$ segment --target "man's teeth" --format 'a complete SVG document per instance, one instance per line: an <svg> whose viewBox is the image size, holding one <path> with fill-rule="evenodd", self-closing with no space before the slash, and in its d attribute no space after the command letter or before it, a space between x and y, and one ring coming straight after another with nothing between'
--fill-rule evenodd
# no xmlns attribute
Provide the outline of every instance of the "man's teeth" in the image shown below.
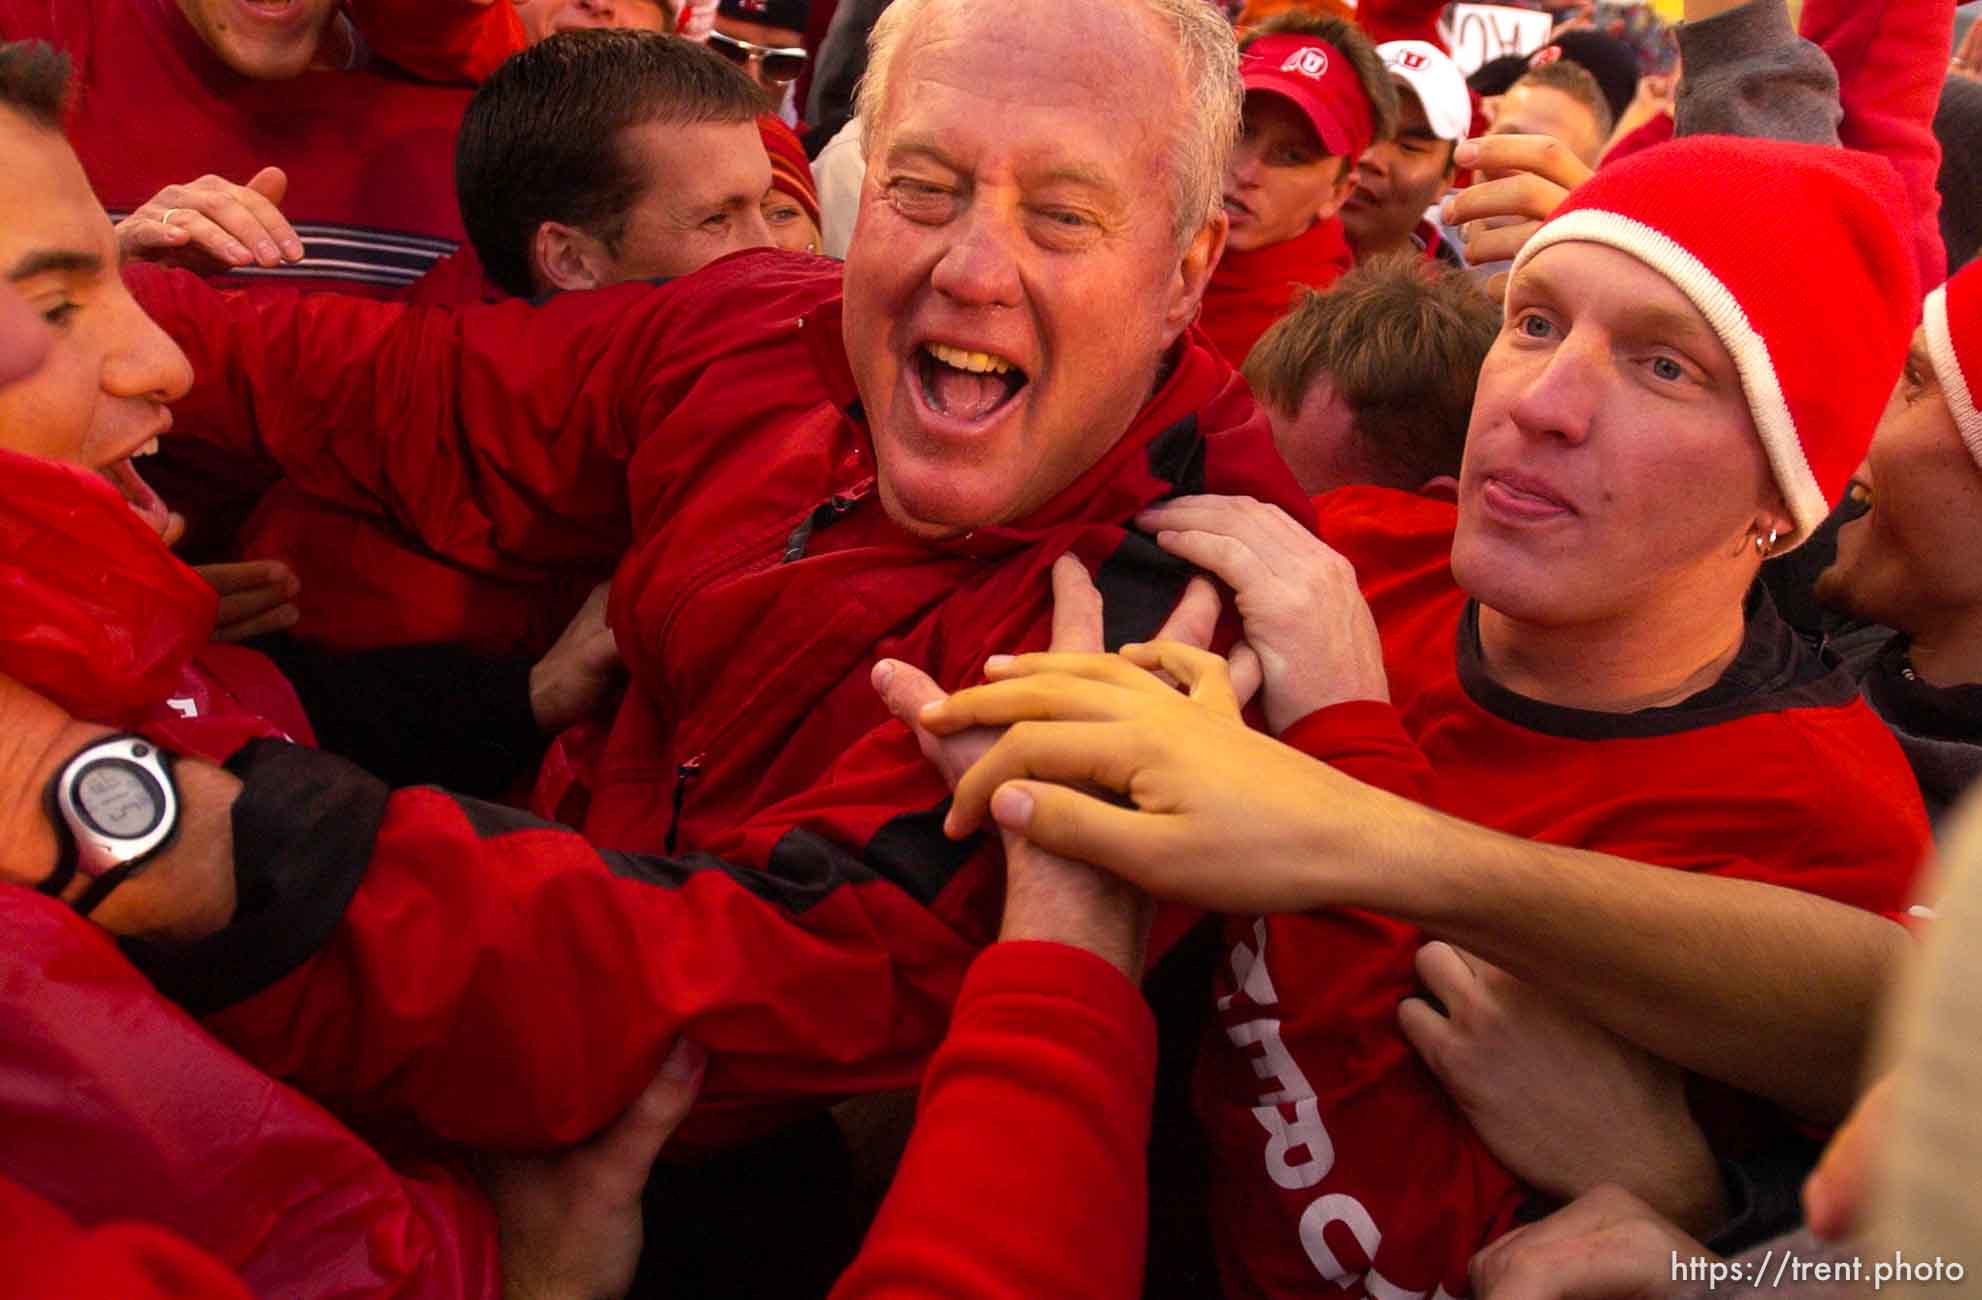
<svg viewBox="0 0 1982 1300"><path fill-rule="evenodd" d="M154 437L131 453L132 458L148 456L156 454L160 448L159 438Z"/></svg>
<svg viewBox="0 0 1982 1300"><path fill-rule="evenodd" d="M975 373L1003 375L1015 368L1010 362L987 353L967 351L935 343L927 344L927 351L940 362L957 369Z"/></svg>

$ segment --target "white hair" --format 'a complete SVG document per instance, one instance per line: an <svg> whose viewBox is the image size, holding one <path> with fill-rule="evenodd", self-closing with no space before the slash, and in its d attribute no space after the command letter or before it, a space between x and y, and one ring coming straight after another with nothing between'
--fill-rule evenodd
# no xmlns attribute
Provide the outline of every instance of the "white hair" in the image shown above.
<svg viewBox="0 0 1982 1300"><path fill-rule="evenodd" d="M1224 174L1238 137L1243 94L1235 34L1229 22L1209 0L1087 0L1091 2L1139 5L1175 33L1179 75L1186 91L1188 108L1171 151L1171 179L1175 232L1180 249L1221 209ZM894 63L910 30L938 0L892 0L870 34L868 68L857 90L857 110L862 120L862 152L872 157L875 133L889 97Z"/></svg>

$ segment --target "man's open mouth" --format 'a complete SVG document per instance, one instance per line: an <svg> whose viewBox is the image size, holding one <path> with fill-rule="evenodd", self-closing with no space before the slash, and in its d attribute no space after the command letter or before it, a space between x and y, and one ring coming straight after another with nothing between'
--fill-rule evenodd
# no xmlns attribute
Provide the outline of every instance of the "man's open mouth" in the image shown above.
<svg viewBox="0 0 1982 1300"><path fill-rule="evenodd" d="M936 413L966 422L977 423L993 417L1016 397L1029 383L1026 373L1009 360L989 353L969 350L932 342L917 349L915 364L924 402Z"/></svg>
<svg viewBox="0 0 1982 1300"><path fill-rule="evenodd" d="M98 471L123 497L134 511L162 537L166 536L172 523L172 515L165 502L139 475L133 463L135 459L156 453L160 444L155 436L128 456L103 467Z"/></svg>

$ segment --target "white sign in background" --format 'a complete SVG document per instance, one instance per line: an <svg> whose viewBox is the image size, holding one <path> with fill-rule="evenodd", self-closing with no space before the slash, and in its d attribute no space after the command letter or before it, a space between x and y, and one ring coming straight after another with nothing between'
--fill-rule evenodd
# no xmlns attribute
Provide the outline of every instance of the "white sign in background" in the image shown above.
<svg viewBox="0 0 1982 1300"><path fill-rule="evenodd" d="M1552 30L1553 19L1547 12L1476 3L1456 3L1449 7L1446 20L1449 27L1448 46L1462 73L1469 76L1485 63L1504 55L1534 53L1545 45Z"/></svg>

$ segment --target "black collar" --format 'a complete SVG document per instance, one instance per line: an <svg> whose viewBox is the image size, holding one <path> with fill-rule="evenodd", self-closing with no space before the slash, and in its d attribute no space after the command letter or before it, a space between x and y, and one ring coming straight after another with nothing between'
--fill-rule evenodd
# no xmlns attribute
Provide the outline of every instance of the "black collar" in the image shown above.
<svg viewBox="0 0 1982 1300"><path fill-rule="evenodd" d="M1780 618L1765 589L1758 582L1747 598L1744 642L1736 658L1714 684L1679 703L1626 713L1609 713L1550 704L1518 694L1495 681L1487 671L1479 631L1479 603L1467 600L1457 632L1457 665L1460 684L1476 704L1497 717L1530 730L1567 739L1594 740L1659 737L1722 724L1752 715L1803 707L1835 707L1849 702L1858 693L1852 678L1836 658L1807 644Z"/></svg>

